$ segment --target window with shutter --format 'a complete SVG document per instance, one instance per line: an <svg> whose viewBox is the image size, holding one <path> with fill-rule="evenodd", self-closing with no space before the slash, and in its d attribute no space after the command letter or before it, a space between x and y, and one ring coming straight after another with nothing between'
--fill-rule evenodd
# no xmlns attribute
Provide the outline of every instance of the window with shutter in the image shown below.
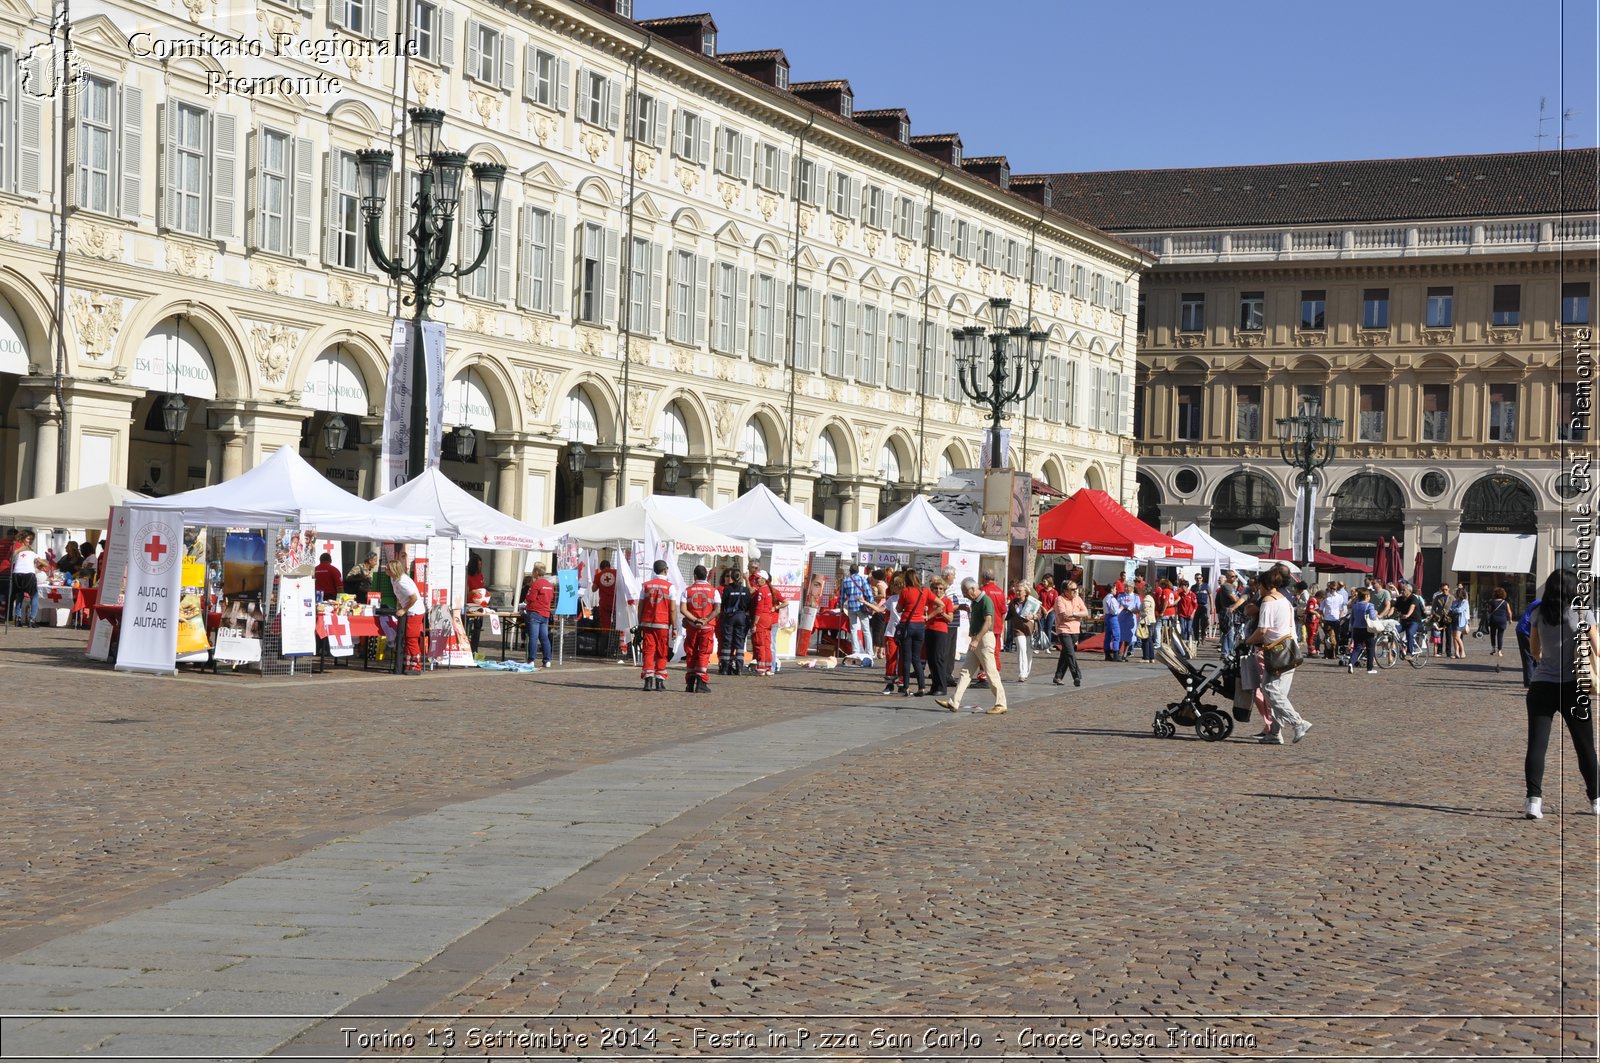
<svg viewBox="0 0 1600 1063"><path fill-rule="evenodd" d="M293 182L291 190L290 214L292 227L291 238L291 253L298 257L305 257L311 254L313 239L314 211L314 164L315 154L311 140L304 138L294 138L292 142L293 160Z"/></svg>
<svg viewBox="0 0 1600 1063"><path fill-rule="evenodd" d="M525 61L526 65L524 89L525 98L538 105L552 109L557 109L560 82L557 55L529 44L525 49Z"/></svg>
<svg viewBox="0 0 1600 1063"><path fill-rule="evenodd" d="M754 301L753 341L751 355L756 361L771 364L778 360L778 349L775 341L778 317L777 297L779 286L775 278L766 274L759 274L756 279Z"/></svg>
<svg viewBox="0 0 1600 1063"><path fill-rule="evenodd" d="M259 249L277 254L287 254L289 216L291 149L288 135L278 130L264 129L257 134L255 167L256 199L254 207L256 217L255 232L256 245Z"/></svg>
<svg viewBox="0 0 1600 1063"><path fill-rule="evenodd" d="M715 172L731 177L737 177L739 166L739 132L730 126L723 126L718 129L717 140L717 148L714 167Z"/></svg>
<svg viewBox="0 0 1600 1063"><path fill-rule="evenodd" d="M845 374L844 354L846 329L845 312L845 298L840 295L830 295L828 298L822 368L824 374L842 378Z"/></svg>
<svg viewBox="0 0 1600 1063"><path fill-rule="evenodd" d="M480 22L468 21L468 47L466 73L469 78L482 84L497 88L502 87L501 71L502 57L508 54L503 34L497 30Z"/></svg>
<svg viewBox="0 0 1600 1063"><path fill-rule="evenodd" d="M578 319L590 324L603 324L605 285L605 230L595 223L584 223L579 230L578 289Z"/></svg>
<svg viewBox="0 0 1600 1063"><path fill-rule="evenodd" d="M794 288L792 324L793 333L791 339L793 366L798 371L804 371L807 366L808 351L812 340L812 326L809 312L811 292L808 287L801 285Z"/></svg>
<svg viewBox="0 0 1600 1063"><path fill-rule="evenodd" d="M750 276L748 271L742 268L735 271L734 323L733 327L734 337L733 353L737 355L746 355L749 349L748 338L749 327L748 312L750 293Z"/></svg>
<svg viewBox="0 0 1600 1063"><path fill-rule="evenodd" d="M616 324L618 309L619 263L620 255L620 237L616 229L604 229L604 260L602 274L604 289L602 311L602 324L609 327Z"/></svg>
<svg viewBox="0 0 1600 1063"><path fill-rule="evenodd" d="M693 342L694 263L695 257L692 252L680 250L673 253L669 283L671 287L670 291L668 313L668 339L673 342L688 344Z"/></svg>
<svg viewBox="0 0 1600 1063"><path fill-rule="evenodd" d="M624 295L627 311L624 317L624 327L627 331L640 334L649 334L651 297L650 284L653 246L646 238L635 237L627 244L628 252L625 267L627 290Z"/></svg>
<svg viewBox="0 0 1600 1063"><path fill-rule="evenodd" d="M485 238L477 220L477 211L458 210L455 250L459 267L464 269L474 262ZM479 299L493 299L493 278L495 261L494 246L496 235L492 228L487 235L490 245L490 251L482 266L471 273L458 278L457 288L461 295Z"/></svg>
<svg viewBox="0 0 1600 1063"><path fill-rule="evenodd" d="M829 209L831 213L839 216L854 217L855 203L851 192L852 178L847 174L836 170L832 175L832 190Z"/></svg>
<svg viewBox="0 0 1600 1063"><path fill-rule="evenodd" d="M695 270L694 303L693 309L694 325L693 344L698 347L706 347L708 338L708 318L710 311L709 288L709 259L703 256L695 256L694 262Z"/></svg>
<svg viewBox="0 0 1600 1063"><path fill-rule="evenodd" d="M17 151L18 103L17 98L18 66L15 50L0 45L0 191L17 192Z"/></svg>
<svg viewBox="0 0 1600 1063"><path fill-rule="evenodd" d="M77 96L79 125L75 159L77 173L73 189L77 208L105 214L116 213L116 188L115 155L117 118L116 111L117 90L113 82L90 75L85 77L78 90Z"/></svg>
<svg viewBox="0 0 1600 1063"><path fill-rule="evenodd" d="M855 375L858 381L875 386L882 380L881 366L884 355L882 313L878 306L864 302L860 309L860 331Z"/></svg>
<svg viewBox="0 0 1600 1063"><path fill-rule="evenodd" d="M738 270L732 263L721 262L715 265L714 328L712 334L712 349L722 353L734 353L737 322L737 308Z"/></svg>
<svg viewBox="0 0 1600 1063"><path fill-rule="evenodd" d="M363 227L360 211L359 175L354 152L336 149L328 153L325 163L326 193L324 217L327 240L323 259L328 265L351 270L364 270L366 265Z"/></svg>

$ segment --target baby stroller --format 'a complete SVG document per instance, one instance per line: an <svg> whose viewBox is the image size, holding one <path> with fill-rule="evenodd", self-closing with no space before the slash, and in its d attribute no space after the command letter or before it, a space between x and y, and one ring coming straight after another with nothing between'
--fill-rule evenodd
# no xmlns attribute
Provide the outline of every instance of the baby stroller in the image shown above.
<svg viewBox="0 0 1600 1063"><path fill-rule="evenodd" d="M1239 657L1237 653L1219 663L1195 664L1183 639L1177 638L1162 643L1155 654L1184 688L1184 698L1154 713L1153 732L1159 739L1172 737L1179 726L1192 726L1200 738L1207 742L1223 741L1233 732L1235 716L1242 722L1249 720L1249 709L1235 710L1234 715L1215 705L1204 703L1203 698L1213 694L1232 703L1239 675Z"/></svg>

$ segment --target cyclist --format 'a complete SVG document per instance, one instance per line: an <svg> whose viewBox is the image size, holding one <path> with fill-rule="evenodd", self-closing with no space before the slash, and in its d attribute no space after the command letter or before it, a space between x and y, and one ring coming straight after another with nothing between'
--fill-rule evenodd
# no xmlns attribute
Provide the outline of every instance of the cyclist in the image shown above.
<svg viewBox="0 0 1600 1063"><path fill-rule="evenodd" d="M1401 629L1404 635L1405 654L1408 658L1417 651L1417 636L1421 629L1425 613L1425 604L1420 595L1413 591L1409 582L1403 579L1398 586L1400 597L1396 610Z"/></svg>

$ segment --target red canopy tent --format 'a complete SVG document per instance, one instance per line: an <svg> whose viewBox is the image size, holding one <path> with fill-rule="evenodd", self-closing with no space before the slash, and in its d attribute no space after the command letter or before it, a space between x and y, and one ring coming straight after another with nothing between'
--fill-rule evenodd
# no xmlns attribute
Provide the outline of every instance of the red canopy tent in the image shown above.
<svg viewBox="0 0 1600 1063"><path fill-rule="evenodd" d="M1040 553L1098 555L1153 560L1188 560L1194 557L1192 545L1166 535L1139 520L1103 491L1082 488L1065 501L1042 514L1039 520Z"/></svg>
<svg viewBox="0 0 1600 1063"><path fill-rule="evenodd" d="M1351 572L1371 574L1372 568L1356 560L1332 554L1317 548L1314 558L1308 564L1317 569L1319 573L1332 572ZM1263 561L1294 561L1292 550L1276 549L1260 556Z"/></svg>

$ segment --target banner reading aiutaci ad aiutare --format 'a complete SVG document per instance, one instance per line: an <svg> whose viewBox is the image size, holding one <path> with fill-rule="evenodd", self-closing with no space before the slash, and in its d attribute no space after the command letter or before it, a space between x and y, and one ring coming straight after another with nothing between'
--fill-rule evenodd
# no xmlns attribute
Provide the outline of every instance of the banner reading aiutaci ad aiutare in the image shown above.
<svg viewBox="0 0 1600 1063"><path fill-rule="evenodd" d="M128 506L128 549L127 578L116 670L175 674L180 566L183 553L182 525L175 522L171 512Z"/></svg>

